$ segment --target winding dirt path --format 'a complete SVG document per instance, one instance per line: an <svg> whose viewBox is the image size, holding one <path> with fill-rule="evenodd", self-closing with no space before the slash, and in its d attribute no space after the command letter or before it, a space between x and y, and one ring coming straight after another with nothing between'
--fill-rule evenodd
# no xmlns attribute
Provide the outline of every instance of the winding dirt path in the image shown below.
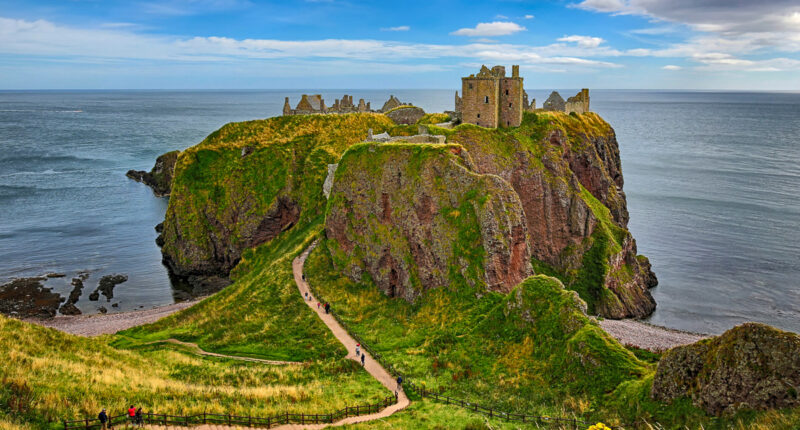
<svg viewBox="0 0 800 430"><path fill-rule="evenodd" d="M195 354L199 355L232 359L242 361L255 362L273 365L301 365L303 362L271 360L261 359L249 357L228 355L210 352L201 349L196 343L184 342L173 338L170 339L153 341L144 344L146 345L162 343L169 343L189 347Z"/></svg>
<svg viewBox="0 0 800 430"><path fill-rule="evenodd" d="M397 387L396 382L392 375L368 354L362 351L365 356L365 370L384 386L392 392L397 392L398 402L376 413L346 418L331 424L288 424L272 428L275 429L286 430L303 429L320 429L377 420L388 417L396 412L405 408L411 403L401 387ZM292 265L294 279L301 296L305 300L306 292L311 299L304 302L311 308L326 325L337 339L344 345L348 352L347 358L360 363L360 359L355 356L355 347L357 343L335 319L332 314L326 314L323 308L318 308L308 285L303 278L303 269L305 261L318 242L314 242L301 255L294 259ZM205 430L226 430L239 429L240 427L207 424L185 428L178 426L169 426L170 429ZM203 351L194 344L181 342L171 338L168 342L195 347L206 355L220 356L220 355ZM242 357L222 356L224 357L257 361L267 361ZM151 429L163 429L166 427L150 425L145 427ZM282 364L288 363L278 362Z"/></svg>

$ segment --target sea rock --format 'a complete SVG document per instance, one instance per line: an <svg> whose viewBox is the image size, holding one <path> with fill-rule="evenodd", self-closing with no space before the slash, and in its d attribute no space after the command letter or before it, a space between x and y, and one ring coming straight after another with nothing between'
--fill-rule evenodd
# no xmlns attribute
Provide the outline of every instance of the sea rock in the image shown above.
<svg viewBox="0 0 800 430"><path fill-rule="evenodd" d="M512 185L522 203L529 233L532 257L564 273L568 288L575 288L589 305L589 312L609 318L644 317L653 312L656 304L648 289L658 283L646 258L637 255L636 242L627 230L628 217L617 142L613 129L594 112L572 117L562 113L548 113L535 123L529 116L515 134L501 134L494 130L477 127L458 128L447 141L461 144L470 152L478 172L498 175ZM598 217L607 217L609 222L601 223ZM593 204L594 198L602 205ZM535 137L531 143L527 136Z"/></svg>
<svg viewBox="0 0 800 430"><path fill-rule="evenodd" d="M17 278L4 285L0 286L0 313L17 317L30 317L47 318L54 317L61 303L64 299L59 294L52 292L50 288L45 288L41 281L46 281L47 277L32 277L28 278Z"/></svg>
<svg viewBox="0 0 800 430"><path fill-rule="evenodd" d="M84 281L88 278L89 274L84 272L72 279L71 283L73 288L66 302L61 307L59 310L60 313L66 315L79 315L83 313L74 305L78 302L84 287Z"/></svg>
<svg viewBox="0 0 800 430"><path fill-rule="evenodd" d="M113 290L115 286L128 280L128 276L119 274L115 274L113 275L108 275L104 276L100 279L98 287L96 291L98 291L104 295L109 302L113 297Z"/></svg>
<svg viewBox="0 0 800 430"><path fill-rule="evenodd" d="M126 176L139 182L141 182L151 187L155 195L160 197L169 195L171 191L171 185L174 173L174 170L180 151L171 151L158 157L154 166L150 172L130 170L126 173Z"/></svg>
<svg viewBox="0 0 800 430"><path fill-rule="evenodd" d="M800 336L758 323L745 323L729 330L720 336L704 340L688 345L674 348L664 353L658 365L651 391L652 399L668 401L681 397L690 397L695 405L714 415L732 413L740 409L773 409L800 406Z"/></svg>
<svg viewBox="0 0 800 430"><path fill-rule="evenodd" d="M386 295L412 301L426 289L452 285L506 292L532 273L524 215L518 196L507 182L496 176L476 174L466 151L459 145L367 144L352 146L342 157L331 192L326 219L327 242L337 269L358 281L366 272Z"/></svg>
<svg viewBox="0 0 800 430"><path fill-rule="evenodd" d="M386 113L386 115L390 118L397 124L402 124L407 125L416 123L425 115L425 111L421 108L413 106L408 106L406 107L398 107Z"/></svg>

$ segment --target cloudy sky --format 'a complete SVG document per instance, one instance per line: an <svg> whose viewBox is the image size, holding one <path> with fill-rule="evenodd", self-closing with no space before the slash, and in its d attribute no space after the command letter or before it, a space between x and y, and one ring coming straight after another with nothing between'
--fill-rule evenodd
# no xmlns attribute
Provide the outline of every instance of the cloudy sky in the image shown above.
<svg viewBox="0 0 800 430"><path fill-rule="evenodd" d="M353 0L256 1L252 0L57 0L28 1L0 0L0 89L121 88L457 88L460 76L476 72L481 64L520 64L528 88L741 89L800 90L800 0L692 0L438 1L364 2Z"/></svg>

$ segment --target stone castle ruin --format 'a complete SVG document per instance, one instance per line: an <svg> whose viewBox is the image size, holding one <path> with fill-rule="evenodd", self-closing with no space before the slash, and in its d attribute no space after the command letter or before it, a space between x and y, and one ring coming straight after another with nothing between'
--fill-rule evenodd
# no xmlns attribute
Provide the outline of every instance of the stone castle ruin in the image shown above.
<svg viewBox="0 0 800 430"><path fill-rule="evenodd" d="M529 102L529 98L523 87L523 78L519 76L519 65L513 65L511 77L506 77L505 66L494 66L491 70L483 65L478 74L462 78L462 86L461 97L455 92L455 111L453 116L463 122L491 128L504 127L516 127L520 125L523 112L527 111L532 112L537 110L535 98ZM582 89L577 95L565 101L557 92L553 92L540 110L582 113L589 112L589 94L588 89Z"/></svg>
<svg viewBox="0 0 800 430"><path fill-rule="evenodd" d="M300 101L293 110L289 102L289 97L286 97L283 108L283 115L327 114L340 114L360 112L374 112L385 113L397 107L411 105L402 102L393 95L386 101L381 109L376 111L371 109L371 102L365 102L363 98L358 100L358 104L354 104L352 96L346 94L340 99L336 99L332 106L328 107L320 94L311 95L303 94Z"/></svg>

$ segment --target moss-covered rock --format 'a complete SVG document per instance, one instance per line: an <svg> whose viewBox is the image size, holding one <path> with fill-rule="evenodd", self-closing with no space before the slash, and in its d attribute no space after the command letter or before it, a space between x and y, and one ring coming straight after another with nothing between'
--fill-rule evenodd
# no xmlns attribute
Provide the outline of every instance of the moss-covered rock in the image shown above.
<svg viewBox="0 0 800 430"><path fill-rule="evenodd" d="M169 195L171 191L171 185L174 173L174 168L180 151L171 151L161 155L157 158L154 166L150 172L130 170L126 173L127 177L150 186L155 194L160 197Z"/></svg>
<svg viewBox="0 0 800 430"><path fill-rule="evenodd" d="M684 346L674 348L665 353L659 363L652 387L651 395L655 400L668 401L683 397L690 397L695 405L704 409L709 413L717 415L742 409L767 409L800 406L800 337L794 333L784 332L769 326L757 323L746 323L729 330L720 336Z"/></svg>
<svg viewBox="0 0 800 430"><path fill-rule="evenodd" d="M445 130L449 142L458 143L468 149L479 172L498 175L511 184L522 200L536 270L558 275L568 287L577 291L588 304L589 312L610 318L643 317L655 310L655 302L647 289L657 283L646 259L638 258L635 241L627 230L628 215L622 185L618 147L613 129L596 114L569 115L551 112L542 114L526 114L519 128L489 129L463 123L452 131Z"/></svg>
<svg viewBox="0 0 800 430"><path fill-rule="evenodd" d="M174 274L185 277L227 275L240 259L243 251L270 240L301 220L307 221L318 217L324 212L325 202L322 185L327 173L327 164L335 163L347 146L365 139L369 128L381 133L394 123L381 114L348 114L344 115L305 115L276 117L270 119L228 124L210 135L201 143L182 152L177 160L171 196L164 223L162 254L166 263Z"/></svg>
<svg viewBox="0 0 800 430"><path fill-rule="evenodd" d="M474 173L468 153L459 145L395 144L373 144L357 144L344 153L337 169L326 216L326 233L334 264L356 282L367 275L388 295L413 301L425 289L447 286L507 291L531 273L530 257L522 208L517 193L499 177Z"/></svg>

